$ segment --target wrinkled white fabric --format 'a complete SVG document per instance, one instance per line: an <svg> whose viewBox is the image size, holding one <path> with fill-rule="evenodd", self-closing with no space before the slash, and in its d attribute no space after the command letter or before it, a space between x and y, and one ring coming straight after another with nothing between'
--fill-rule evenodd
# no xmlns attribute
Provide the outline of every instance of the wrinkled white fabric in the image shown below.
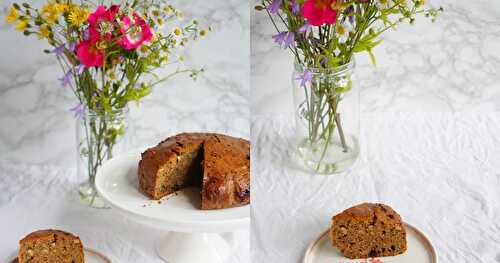
<svg viewBox="0 0 500 263"><path fill-rule="evenodd" d="M292 119L287 116L266 116L254 117L252 131L252 214L251 247L252 261L257 263L278 262L296 263L300 261L309 243L323 231L327 229L332 215L360 202L381 202L390 205L402 215L403 220L417 227L427 235L438 252L439 262L449 263L462 262L480 262L489 263L500 262L500 113L482 114L444 113L427 114L423 113L375 113L362 115L361 124L361 156L353 168L347 173L328 176L312 175L290 167L287 139L293 132Z"/></svg>
<svg viewBox="0 0 500 263"><path fill-rule="evenodd" d="M34 230L52 228L66 230L78 235L86 246L103 253L116 263L163 263L156 255L154 244L164 231L144 226L110 209L95 209L89 208L79 202L76 186L78 181L73 170L69 170L54 166L15 164L0 161L0 232L2 236L0 240L0 262L8 262L15 257L18 247L18 240ZM249 232L236 232L235 253L226 261L230 263L249 263Z"/></svg>

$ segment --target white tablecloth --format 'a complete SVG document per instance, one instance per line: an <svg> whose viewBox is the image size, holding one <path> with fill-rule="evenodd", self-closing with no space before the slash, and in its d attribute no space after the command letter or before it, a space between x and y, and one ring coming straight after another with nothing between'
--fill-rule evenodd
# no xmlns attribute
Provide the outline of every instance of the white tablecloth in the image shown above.
<svg viewBox="0 0 500 263"><path fill-rule="evenodd" d="M55 228L69 231L80 236L86 246L101 252L117 263L127 263L131 262L144 263L158 263L162 262L156 255L154 244L163 231L143 226L119 214L111 209L95 209L89 208L80 203L78 195L75 189L78 181L74 171L53 166L14 164L0 161L0 262L8 262L16 255L18 247L18 240L30 232L38 229ZM249 263L249 236L248 231L236 233L236 253L227 260L228 263Z"/></svg>
<svg viewBox="0 0 500 263"><path fill-rule="evenodd" d="M294 263L300 261L309 242L328 227L331 216L350 206L363 202L382 202L390 205L400 213L404 220L426 233L437 250L440 262L483 262L487 263L500 262L500 114L474 114L452 113L447 114L387 113L367 114L362 117L361 157L351 172L330 176L310 175L290 167L286 138L292 134L292 120L287 117L254 117L252 129L252 215L251 246L252 262L281 262Z"/></svg>

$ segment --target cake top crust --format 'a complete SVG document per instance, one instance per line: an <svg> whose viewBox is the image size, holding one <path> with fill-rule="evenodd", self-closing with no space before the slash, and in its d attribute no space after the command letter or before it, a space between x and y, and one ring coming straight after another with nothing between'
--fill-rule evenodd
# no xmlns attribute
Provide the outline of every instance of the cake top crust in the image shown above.
<svg viewBox="0 0 500 263"><path fill-rule="evenodd" d="M249 144L248 140L242 139L220 134L212 133L182 133L172 136L161 142L156 146L145 151L142 154L143 159L155 159L156 163L162 163L162 162L178 156L186 152L190 152L199 147L203 143L209 144L214 154L219 154L221 158L213 165L225 164L224 168L239 167L249 167ZM231 154L221 154L224 152L228 152ZM246 161L248 158L248 164Z"/></svg>
<svg viewBox="0 0 500 263"><path fill-rule="evenodd" d="M21 240L20 241L21 244L25 242L31 241L35 239L39 239L43 238L50 237L53 235L62 235L75 239L79 239L80 238L68 232L60 230L50 229L46 229L48 230L40 230L33 232L29 234Z"/></svg>
<svg viewBox="0 0 500 263"><path fill-rule="evenodd" d="M396 224L397 223L401 223L401 219L400 215L396 212L389 206L384 204L376 203L363 203L347 209L340 213L336 215L332 218L333 221L340 220L353 220L369 222L373 222L377 219L384 222Z"/></svg>
<svg viewBox="0 0 500 263"><path fill-rule="evenodd" d="M247 140L227 136L214 134L206 139L204 150L206 151L205 156L205 167L210 168L211 176L217 176L238 175L242 173L248 174L250 163L249 148L249 144Z"/></svg>

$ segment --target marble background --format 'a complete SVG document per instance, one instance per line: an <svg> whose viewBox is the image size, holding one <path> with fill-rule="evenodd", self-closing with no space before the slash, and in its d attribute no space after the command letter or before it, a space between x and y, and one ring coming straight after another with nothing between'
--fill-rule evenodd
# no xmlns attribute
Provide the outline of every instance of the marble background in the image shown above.
<svg viewBox="0 0 500 263"><path fill-rule="evenodd" d="M205 68L206 72L194 83L188 76L179 76L161 86L157 86L149 97L142 101L139 107L131 106L131 126L128 135L132 143L129 147L137 147L154 144L171 134L181 131L218 131L249 138L249 110L250 36L249 2L240 0L219 1L215 3L201 0L183 1L169 1L179 9L184 11L187 19L195 17L203 24L212 26L213 30L208 36L193 44L186 52L186 64ZM51 164L73 167L75 160L75 122L69 109L77 103L70 91L61 89L57 80L61 74L54 57L40 52L46 47L34 37L27 38L6 24L4 17L8 7L13 1L0 1L0 45L1 49L0 60L0 159L31 164ZM37 5L42 1L28 1Z"/></svg>
<svg viewBox="0 0 500 263"><path fill-rule="evenodd" d="M464 111L483 112L500 110L500 17L500 2L489 0L468 1L464 0L428 0L431 5L444 7L445 11L434 24L424 17L419 18L414 26L404 25L398 27L396 31L388 32L382 37L386 40L374 50L377 60L377 68L372 66L367 55L363 54L357 55L357 83L361 90L361 109L365 112L396 112L401 111L416 112L460 112ZM264 12L252 11L252 66L251 70L252 94L251 99L252 115L283 113L292 113L292 94L291 89L292 55L275 45L270 37L276 33ZM254 6L259 1L252 1Z"/></svg>

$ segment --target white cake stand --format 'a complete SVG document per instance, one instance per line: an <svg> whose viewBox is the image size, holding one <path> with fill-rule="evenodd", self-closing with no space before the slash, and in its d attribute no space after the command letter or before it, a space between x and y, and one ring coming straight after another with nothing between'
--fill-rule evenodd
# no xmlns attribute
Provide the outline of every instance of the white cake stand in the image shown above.
<svg viewBox="0 0 500 263"><path fill-rule="evenodd" d="M122 155L107 161L100 169L96 177L96 187L98 192L108 203L126 216L134 219L142 223L166 230L164 237L157 241L156 250L160 258L169 263L222 263L231 253L233 240L231 235L225 235L221 233L230 233L240 230L248 229L250 221L250 210L248 205L243 207L215 210L199 210L200 202L199 189L188 188L165 198L159 202L151 200L138 190L137 168L140 157L139 151Z"/></svg>

